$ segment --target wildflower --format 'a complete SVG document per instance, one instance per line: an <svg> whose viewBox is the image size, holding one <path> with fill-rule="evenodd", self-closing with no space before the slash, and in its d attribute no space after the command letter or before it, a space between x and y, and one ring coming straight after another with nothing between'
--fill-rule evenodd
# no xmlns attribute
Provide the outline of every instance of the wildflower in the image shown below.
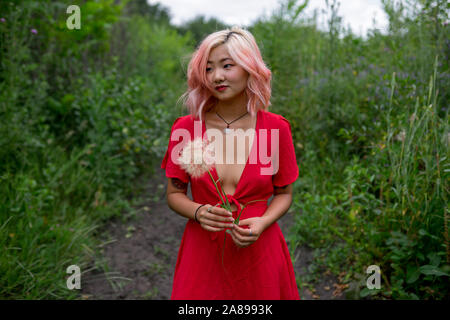
<svg viewBox="0 0 450 320"><path fill-rule="evenodd" d="M3 18L0 18L0 22L5 23L6 22L5 18L1 17Z"/></svg>
<svg viewBox="0 0 450 320"><path fill-rule="evenodd" d="M395 138L397 141L401 141L403 142L405 140L406 134L404 130L403 129L400 133L395 136Z"/></svg>
<svg viewBox="0 0 450 320"><path fill-rule="evenodd" d="M214 144L204 140L200 137L188 142L181 152L181 155L178 159L181 168L187 172L191 177L196 178L203 176L206 173L208 173L212 181L221 200L221 206L231 213L231 206L225 193L222 188L220 182L218 185L214 179L210 171L211 168L215 166L215 149Z"/></svg>
<svg viewBox="0 0 450 320"><path fill-rule="evenodd" d="M31 32L34 34L37 34L39 32L37 30L33 28L32 30L31 28Z"/></svg>
<svg viewBox="0 0 450 320"><path fill-rule="evenodd" d="M186 146L183 149L179 160L181 168L194 178L200 177L207 172L213 167L215 162L215 158L214 145L205 141L200 138L197 138L192 141L188 142Z"/></svg>

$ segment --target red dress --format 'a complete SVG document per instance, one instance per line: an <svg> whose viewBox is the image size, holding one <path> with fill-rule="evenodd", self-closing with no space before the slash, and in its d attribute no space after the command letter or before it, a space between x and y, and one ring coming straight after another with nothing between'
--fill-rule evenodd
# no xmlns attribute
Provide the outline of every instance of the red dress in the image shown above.
<svg viewBox="0 0 450 320"><path fill-rule="evenodd" d="M276 222L266 229L256 242L244 248L237 247L230 236L223 231L217 232L206 231L194 220L188 219L180 246L173 280L172 299L233 300L258 300L299 299L293 267L287 245L279 226ZM299 172L294 149L290 124L284 117L261 109L257 114L256 132L251 151L234 194L227 197L232 201L238 201L241 205L256 199L270 199L274 191L274 186L284 186L292 183L298 178ZM199 178L192 178L172 160L186 142L185 140L201 136L206 139L204 122L187 115L177 118L172 127L171 136L174 141L169 140L168 148L160 168L166 169L166 176L178 178L186 183L190 182L193 201L198 203L216 205L220 200L215 187L208 173ZM255 202L248 205L242 213L240 220L263 215L268 206L268 202ZM261 152L270 158L272 154L271 150L276 150L278 140L279 152L273 151L274 155L282 155L278 159L279 166L276 171L276 158L270 159L260 156ZM210 172L214 178L219 179L214 167ZM273 138L276 131L279 135L279 140ZM261 147L263 141L267 141L267 147ZM237 210L232 213L236 218ZM267 174L270 169L274 174Z"/></svg>

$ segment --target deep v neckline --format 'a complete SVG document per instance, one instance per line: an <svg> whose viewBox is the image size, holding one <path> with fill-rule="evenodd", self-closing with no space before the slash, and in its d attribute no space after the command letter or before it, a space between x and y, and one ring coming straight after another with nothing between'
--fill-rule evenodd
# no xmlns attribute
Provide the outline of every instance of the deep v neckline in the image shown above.
<svg viewBox="0 0 450 320"><path fill-rule="evenodd" d="M244 177L244 175L248 166L248 163L251 156L254 151L257 139L257 131L258 133L260 118L259 120L260 114L260 110L258 110L256 116L255 132L251 148L243 169L240 176L234 192L232 195L234 198L238 191L242 181ZM215 179L220 179L218 180L223 181L219 176L216 167L216 165L214 165L211 171L215 173ZM207 140L209 141L209 138L206 132L206 128L205 119L202 120L203 131L205 135Z"/></svg>

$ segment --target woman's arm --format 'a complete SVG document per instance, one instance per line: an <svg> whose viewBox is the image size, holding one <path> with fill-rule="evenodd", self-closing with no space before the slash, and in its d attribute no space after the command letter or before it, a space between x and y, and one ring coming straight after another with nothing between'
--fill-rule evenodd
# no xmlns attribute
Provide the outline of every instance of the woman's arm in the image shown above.
<svg viewBox="0 0 450 320"><path fill-rule="evenodd" d="M284 215L289 209L292 203L292 195L293 191L292 184L286 186L280 187L274 187L274 196L270 204L262 217L264 220L264 226L265 224L264 230L266 229Z"/></svg>
<svg viewBox="0 0 450 320"><path fill-rule="evenodd" d="M274 197L265 212L263 216L250 218L239 221L239 226L234 226L231 235L236 245L240 247L245 247L250 245L254 242L258 240L259 236L271 225L287 212L292 202L292 184L282 187L275 187ZM242 226L249 226L246 228L242 228Z"/></svg>
<svg viewBox="0 0 450 320"><path fill-rule="evenodd" d="M166 196L167 202L170 209L171 209L180 215L189 219L194 219L195 210L197 209L200 204L194 202L187 197L187 190L188 184L184 182L177 178L169 178L167 187Z"/></svg>

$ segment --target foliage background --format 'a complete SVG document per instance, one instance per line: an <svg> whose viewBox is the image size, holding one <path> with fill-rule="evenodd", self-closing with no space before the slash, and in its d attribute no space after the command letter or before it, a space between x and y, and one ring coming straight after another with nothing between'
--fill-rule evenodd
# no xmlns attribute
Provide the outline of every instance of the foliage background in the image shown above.
<svg viewBox="0 0 450 320"><path fill-rule="evenodd" d="M448 299L450 266L448 193L449 189L449 62L450 46L448 21L449 3L439 0L381 1L390 23L387 35L373 29L363 39L342 26L338 1L327 1L328 31L318 30L318 16L308 17L303 12L309 2L288 0L281 3L278 11L249 25L273 74L272 112L282 114L291 122L301 176L294 184L294 203L295 224L287 237L292 251L301 244L314 248L316 258L308 276L296 279L303 286L312 286L323 271L335 273L347 288L347 298L398 299ZM186 88L185 76L189 55L208 33L228 27L224 22L200 16L182 26L170 25L170 12L160 4L149 5L144 1L42 1L3 1L0 7L0 256L0 297L4 299L74 299L78 295L66 288L66 268L73 263L86 268L99 244L96 230L111 217L125 218L134 200L128 197L140 187L133 184L136 178L154 172L164 154L171 126L175 118L187 112L177 100ZM370 265L378 265L382 271L382 287L378 290L367 290L365 269ZM82 13L81 30L68 30L66 9L71 4L78 4Z"/></svg>

